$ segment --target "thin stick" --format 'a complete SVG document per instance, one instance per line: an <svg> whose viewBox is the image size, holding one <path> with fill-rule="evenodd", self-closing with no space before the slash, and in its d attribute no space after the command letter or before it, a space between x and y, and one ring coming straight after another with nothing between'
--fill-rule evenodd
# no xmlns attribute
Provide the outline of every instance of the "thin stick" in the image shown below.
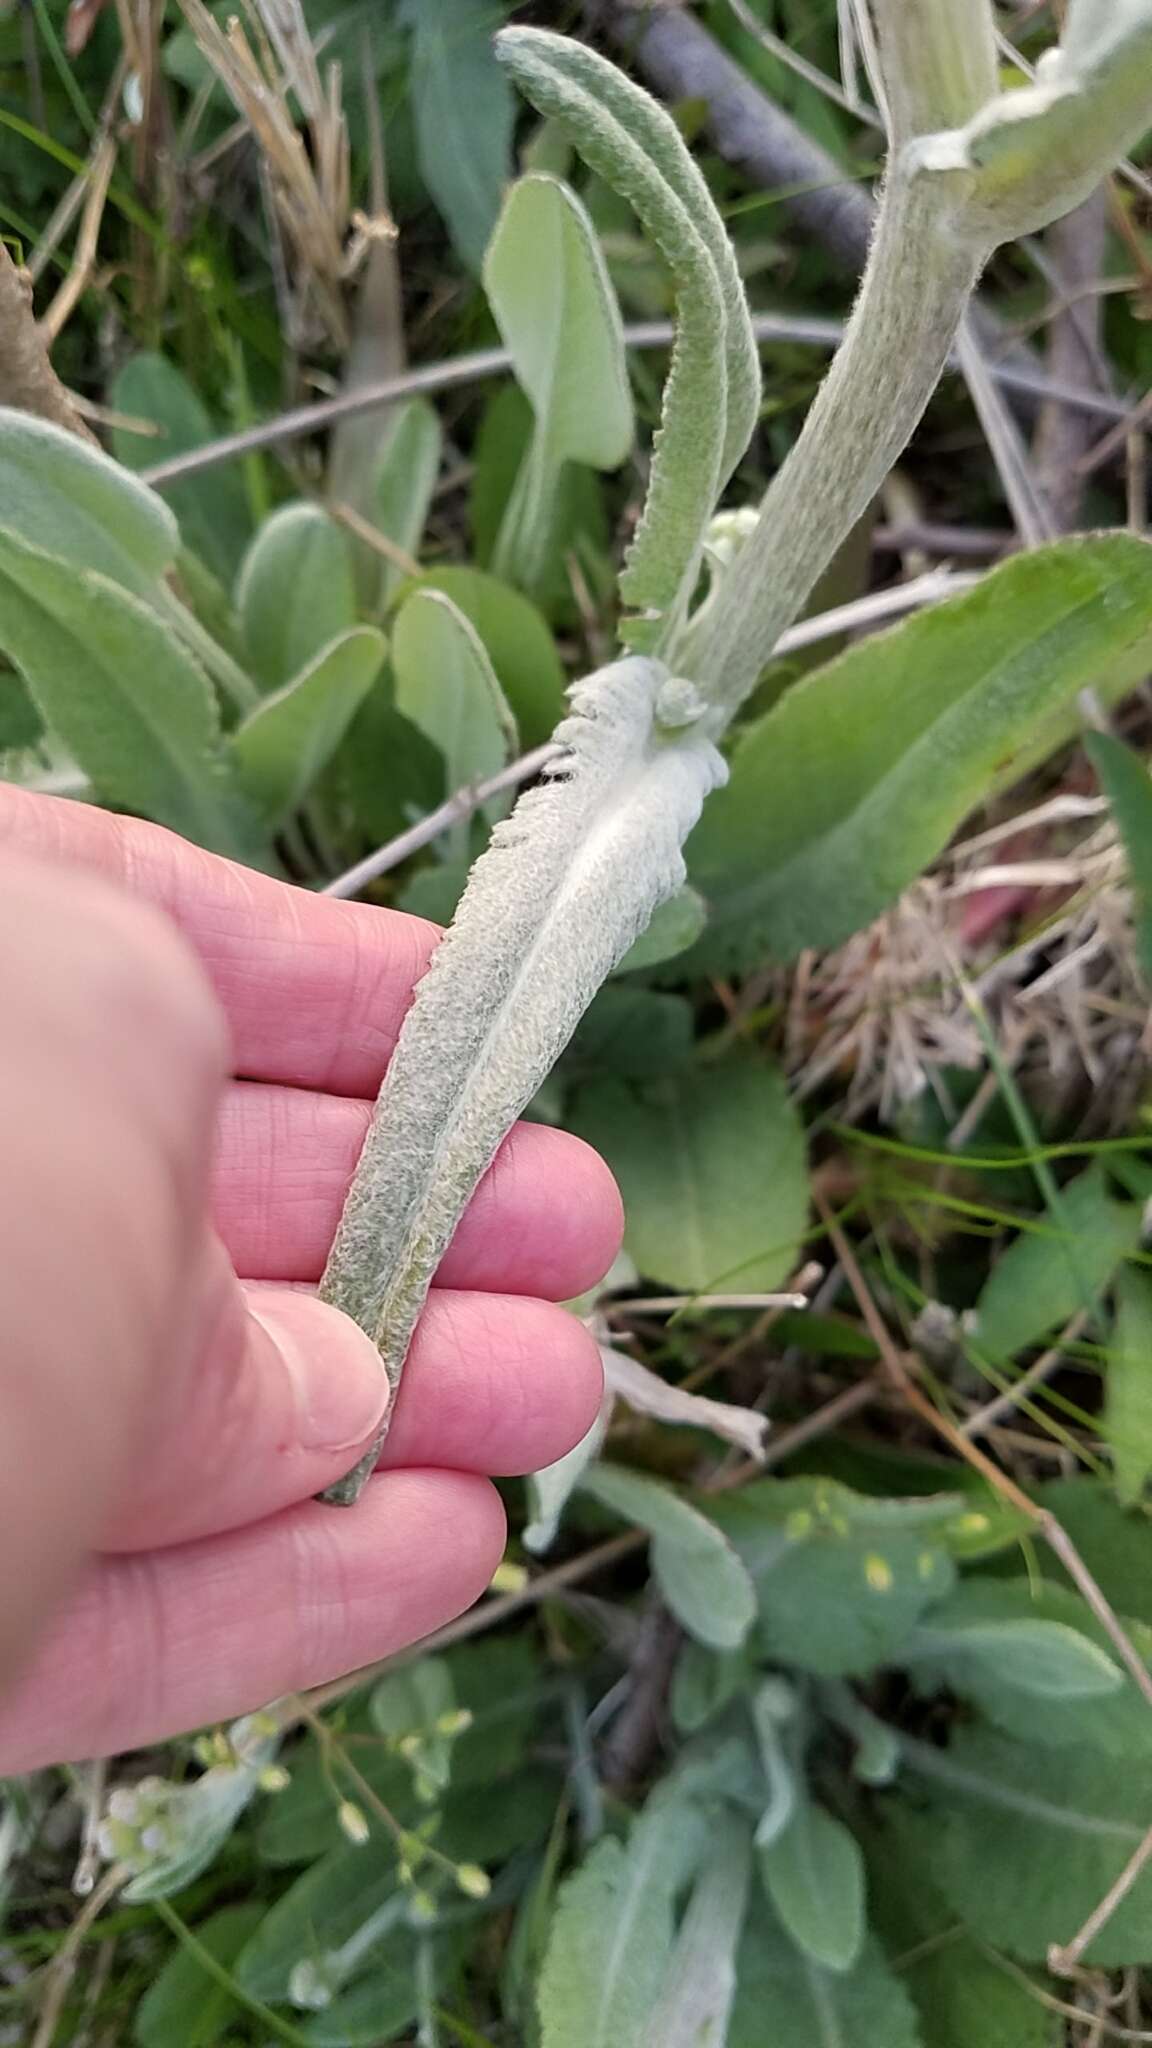
<svg viewBox="0 0 1152 2048"><path fill-rule="evenodd" d="M359 389L285 411L273 419L233 433L140 472L143 481L158 485L192 475L262 448L278 445L415 395L446 390L504 372L510 367L511 357L504 348L493 348L445 359L363 385ZM1054 400L1109 420L1121 421L1125 434L1132 410L1121 398L1056 383L1039 373L1010 364L993 364L990 373L1007 388ZM830 350L837 347L845 329L840 321L757 314L752 323L758 339ZM666 320L629 324L623 331L627 345L640 349L666 347L673 339L674 325Z"/></svg>
<svg viewBox="0 0 1152 2048"><path fill-rule="evenodd" d="M1076 1340L1089 1320L1089 1312L1081 1309L1069 1321L1055 1344L1042 1354L1012 1385L966 1419L960 1427L960 1434L969 1439L983 1435L1006 1415L1011 1414L1034 1389L1045 1382L1060 1363L1068 1346Z"/></svg>
<svg viewBox="0 0 1152 2048"><path fill-rule="evenodd" d="M547 743L509 764L495 775L479 783L462 786L440 806L406 831L364 858L327 885L320 893L341 898L353 897L365 886L433 841L452 825L466 818L491 797L532 779L547 762L557 757L561 750L555 743Z"/></svg>
<svg viewBox="0 0 1152 2048"><path fill-rule="evenodd" d="M36 2031L29 2048L52 2048L64 2004L73 1979L81 1946L88 1929L131 1874L122 1864L110 1868L91 1893L73 1921L46 1974L45 1990Z"/></svg>
<svg viewBox="0 0 1152 2048"><path fill-rule="evenodd" d="M1133 1887L1152 1858L1152 1828L1150 1828L1108 1891L1071 1941L1065 1946L1052 1945L1048 1953L1048 1966L1056 1976L1071 1977L1075 1972L1085 1951L1114 1914Z"/></svg>
<svg viewBox="0 0 1152 2048"><path fill-rule="evenodd" d="M605 1306L607 1316L639 1313L672 1314L687 1310L740 1309L757 1310L770 1307L789 1309L805 1309L809 1306L808 1296L800 1291L752 1294L688 1294L659 1297L639 1297L612 1301Z"/></svg>
<svg viewBox="0 0 1152 2048"><path fill-rule="evenodd" d="M325 508L333 519L392 565L400 569L405 575L418 578L424 574L419 561L374 525L351 505L341 500L325 500Z"/></svg>

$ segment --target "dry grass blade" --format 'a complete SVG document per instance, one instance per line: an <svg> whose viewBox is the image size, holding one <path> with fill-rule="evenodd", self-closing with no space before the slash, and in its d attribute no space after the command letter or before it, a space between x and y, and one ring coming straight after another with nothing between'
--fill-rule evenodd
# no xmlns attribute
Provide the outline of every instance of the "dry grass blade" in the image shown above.
<svg viewBox="0 0 1152 2048"><path fill-rule="evenodd" d="M107 135L98 143L88 168L87 187L72 266L39 323L47 346L51 347L59 336L83 294L91 283L96 261L99 237L108 191L116 161L117 147L114 137Z"/></svg>
<svg viewBox="0 0 1152 2048"><path fill-rule="evenodd" d="M276 213L293 264L294 316L301 341L320 337L342 350L349 343L343 288L348 272L345 240L349 224L350 184L348 139L336 68L322 84L298 0L265 0L249 17L256 48L236 18L222 29L202 0L180 0L196 43L248 124L260 153ZM310 152L297 128L288 102L289 90L296 92L309 126Z"/></svg>

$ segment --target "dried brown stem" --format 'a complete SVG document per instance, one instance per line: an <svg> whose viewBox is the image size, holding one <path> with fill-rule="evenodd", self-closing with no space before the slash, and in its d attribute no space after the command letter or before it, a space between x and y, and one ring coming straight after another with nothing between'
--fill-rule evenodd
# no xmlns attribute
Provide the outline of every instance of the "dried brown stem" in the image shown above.
<svg viewBox="0 0 1152 2048"><path fill-rule="evenodd" d="M95 438L82 420L67 391L52 368L45 342L38 328L32 305L32 284L27 272L17 267L4 243L0 240L0 404L38 416L91 442Z"/></svg>

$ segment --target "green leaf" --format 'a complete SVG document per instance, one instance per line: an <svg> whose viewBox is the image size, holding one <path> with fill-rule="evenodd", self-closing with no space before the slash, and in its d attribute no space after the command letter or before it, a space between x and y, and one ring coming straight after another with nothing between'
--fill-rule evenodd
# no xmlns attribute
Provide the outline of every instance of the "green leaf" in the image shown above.
<svg viewBox="0 0 1152 2048"><path fill-rule="evenodd" d="M509 191L484 262L484 284L498 327L511 354L514 373L531 401L536 426L494 549L493 567L512 581L536 588L549 561L560 472L567 461L610 470L624 462L633 440L633 416L619 312L593 227L574 192L550 176L523 177Z"/></svg>
<svg viewBox="0 0 1152 2048"><path fill-rule="evenodd" d="M464 889L471 864L470 856L444 861L431 861L408 880L396 898L397 907L412 915L421 916L446 927L451 922Z"/></svg>
<svg viewBox="0 0 1152 2048"><path fill-rule="evenodd" d="M686 951L700 936L707 920L707 907L697 891L686 885L658 908L647 929L631 948L615 971L617 976L661 965Z"/></svg>
<svg viewBox="0 0 1152 2048"><path fill-rule="evenodd" d="M532 586L532 596L550 622L569 628L579 625L580 614L573 587L572 562L578 563L594 602L610 603L615 591L615 568L609 557L609 533L602 481L596 471L570 462L559 471L553 497L545 559ZM469 510L476 562L484 569L490 568L497 538L534 434L534 416L529 401L516 383L508 382L492 396L484 411L472 447L473 476Z"/></svg>
<svg viewBox="0 0 1152 2048"><path fill-rule="evenodd" d="M356 624L357 610L351 553L345 534L321 507L304 501L283 506L260 527L241 565L236 598L253 667L266 688L276 688L298 674L329 644Z"/></svg>
<svg viewBox="0 0 1152 2048"><path fill-rule="evenodd" d="M746 1569L725 1536L699 1510L665 1484L616 1465L598 1464L582 1474L579 1486L604 1505L649 1531L652 1538L652 1568L666 1601L691 1636L714 1649L735 1649L744 1641L755 1614L755 1591Z"/></svg>
<svg viewBox="0 0 1152 2048"><path fill-rule="evenodd" d="M458 1717L450 1666L442 1658L426 1657L396 1673L386 1675L373 1689L370 1700L370 1716L375 1727L403 1756L411 1769L418 1798L427 1805L442 1796L450 1781L454 1742L467 1720L467 1713Z"/></svg>
<svg viewBox="0 0 1152 2048"><path fill-rule="evenodd" d="M956 1496L888 1500L867 1498L828 1479L759 1480L710 1506L710 1514L728 1536L753 1576L760 1613L758 1634L767 1654L777 1661L827 1676L864 1674L894 1660L920 1616L952 1589L955 1571L947 1549L949 1526L963 1519L964 1501Z"/></svg>
<svg viewBox="0 0 1152 2048"><path fill-rule="evenodd" d="M425 573L418 586L414 583L401 590L402 600L413 589L439 591L453 602L475 628L511 707L524 747L531 748L548 741L565 709L566 679L552 635L537 606L496 577L471 567L452 565Z"/></svg>
<svg viewBox="0 0 1152 2048"><path fill-rule="evenodd" d="M738 1991L726 2048L789 2048L938 2048L921 2034L905 1988L889 1968L876 1941L868 1939L855 1966L842 1974L821 1968L796 1949L770 1912L750 1913L738 1958ZM972 2043L970 2048L986 2048L984 2043Z"/></svg>
<svg viewBox="0 0 1152 2048"><path fill-rule="evenodd" d="M914 1778L927 1806L908 1820L918 1854L930 1861L934 1877L949 1903L979 1937L1026 1961L1043 1962L1050 1945L1069 1942L1115 1882L1152 1822L1152 1779L1147 1772L1118 1769L1114 1759L1088 1746L1049 1749L990 1732L957 1727L947 1751L919 1741L905 1740L903 1784ZM1086 1952L1088 1966L1119 1967L1152 1960L1152 1872L1147 1868Z"/></svg>
<svg viewBox="0 0 1152 2048"><path fill-rule="evenodd" d="M397 1384L426 1292L467 1200L515 1118L547 1080L592 997L663 900L684 881L680 845L722 765L709 739L692 728L672 738L654 738L654 711L666 671L650 658L632 656L585 678L574 692L572 714L558 730L558 755L540 784L524 794L472 870L456 917L417 991L392 1057L321 1284L321 1297L344 1309L375 1337L392 1385ZM373 1451L326 1497L350 1499L371 1471Z"/></svg>
<svg viewBox="0 0 1152 2048"><path fill-rule="evenodd" d="M541 461L550 466L569 460L608 470L623 464L632 446L633 416L619 312L591 221L574 191L550 176L532 175L519 179L509 190L484 262L484 286L518 381L528 395L536 418Z"/></svg>
<svg viewBox="0 0 1152 2048"><path fill-rule="evenodd" d="M1149 664L1152 628L1152 550L1143 540L1116 535L1060 543L1015 557L995 570L974 589L859 645L792 687L737 743L729 783L712 801L690 843L690 874L710 904L710 924L692 962L707 968L792 957L807 947L832 948L873 920L938 854L964 816L982 799L1002 762L1026 742L1037 721L1106 676L1109 690L1143 674Z"/></svg>
<svg viewBox="0 0 1152 2048"><path fill-rule="evenodd" d="M1136 907L1136 927L1141 962L1146 980L1152 980L1152 785L1146 765L1135 752L1110 734L1090 733L1084 742L1101 786L1107 796L1124 844Z"/></svg>
<svg viewBox="0 0 1152 2048"><path fill-rule="evenodd" d="M1152 1578L1147 1567L1152 1540L1152 1517L1146 1509L1128 1510L1118 1504L1110 1481L1083 1476L1046 1483L1038 1496L1072 1540L1078 1552L1116 1611L1152 1626ZM1039 1547L1038 1559L1047 1577L1065 1586L1071 1583L1057 1555L1046 1545Z"/></svg>
<svg viewBox="0 0 1152 2048"><path fill-rule="evenodd" d="M398 407L380 457L375 486L376 508L375 524L382 533L409 556L417 555L440 466L443 437L438 412L426 399L415 398ZM379 600L386 605L403 579L403 570L392 562L380 563Z"/></svg>
<svg viewBox="0 0 1152 2048"><path fill-rule="evenodd" d="M1112 1199L1103 1170L1094 1165L1061 1189L1059 1218L1046 1216L1036 1228L1020 1234L999 1258L979 1296L971 1334L976 1350L993 1359L1011 1359L1083 1308L1092 1305L1108 1285L1121 1262L1138 1248L1143 1214L1137 1205Z"/></svg>
<svg viewBox="0 0 1152 2048"><path fill-rule="evenodd" d="M752 1862L748 1825L726 1817L711 1836L707 1863L699 1875L675 1941L662 1993L643 2038L643 2048L725 2048L730 2013L736 1989L736 1953L744 1921Z"/></svg>
<svg viewBox="0 0 1152 2048"><path fill-rule="evenodd" d="M166 625L142 601L97 571L83 570L22 542L12 530L0 528L0 646L19 665L39 710L103 798L171 826L199 844L244 858L257 841L221 746L215 699L205 676Z"/></svg>
<svg viewBox="0 0 1152 2048"><path fill-rule="evenodd" d="M673 1900L704 1847L698 1811L670 1788L652 1797L635 1822L626 1845L611 1838L601 1840L560 1890L539 1985L539 2009L543 2048L639 2048L673 1950Z"/></svg>
<svg viewBox="0 0 1152 2048"><path fill-rule="evenodd" d="M527 1780L526 1746L539 1720L543 1688L539 1661L531 1643L524 1636L471 1643L445 1653L457 1705L470 1714L470 1726L456 1739L453 1755L453 1798L445 1826L457 1828L461 1793L477 1787L494 1789L508 1811L507 1784ZM315 1859L329 1849L346 1846L335 1816L342 1790L355 1791L336 1771L337 1790L327 1760L311 1747L293 1768L290 1784L269 1803L260 1823L258 1852L269 1864L280 1865ZM422 1818L412 1793L411 1773L401 1758L384 1749L371 1722L365 1700L355 1703L348 1729L361 1739L354 1748L357 1768L389 1809L415 1822ZM474 1847L453 1845L452 1853L476 1861ZM488 1840L498 1840L492 1824L488 1824Z"/></svg>
<svg viewBox="0 0 1152 2048"><path fill-rule="evenodd" d="M117 459L129 469L143 469L201 447L218 436L219 429L185 375L162 354L145 350L129 359L113 381L108 404L123 417L152 422L161 430L158 434L140 434L123 425L112 428L112 444ZM230 585L250 534L251 523L244 487L236 465L225 464L160 489L177 517L185 543Z"/></svg>
<svg viewBox="0 0 1152 2048"><path fill-rule="evenodd" d="M1118 1278L1116 1314L1107 1360L1106 1397L1102 1432L1111 1449L1117 1494L1125 1505L1134 1505L1142 1499L1152 1467L1152 1282L1145 1272L1126 1266Z"/></svg>
<svg viewBox="0 0 1152 2048"><path fill-rule="evenodd" d="M391 636L395 705L438 748L445 765L446 788L450 793L469 783L486 780L514 757L517 745L515 722L477 630L449 597L436 590L418 588L403 602ZM473 825L466 817L446 834L454 858L466 858Z"/></svg>
<svg viewBox="0 0 1152 2048"><path fill-rule="evenodd" d="M972 1703L1005 1732L1049 1746L1087 1743L1118 1758L1145 1758L1152 1750L1152 1714L1133 1678L1114 1663L1109 1638L1079 1596L1050 1583L977 1577L967 1580L918 1627L899 1657L919 1691L946 1686ZM1152 1657L1152 1632L1143 1623L1124 1623L1137 1649L1147 1659Z"/></svg>
<svg viewBox="0 0 1152 2048"><path fill-rule="evenodd" d="M178 2041L181 2048L214 2048L237 2017L238 2005L225 1986L213 1979L189 1950L179 1945L148 1989L135 2012L132 2038L138 2048L171 2048ZM267 1907L261 1902L250 1902L221 1909L195 1928L197 1940L224 1969L229 1969L262 1920Z"/></svg>
<svg viewBox="0 0 1152 2048"><path fill-rule="evenodd" d="M232 736L231 744L244 788L263 815L276 823L299 806L330 761L382 667L386 651L384 637L372 627L359 627L348 631L322 651L295 679L263 698Z"/></svg>
<svg viewBox="0 0 1152 2048"><path fill-rule="evenodd" d="M386 1945L389 1955L412 1941L406 1922L407 1897L397 1878L397 1850L392 1840L375 1837L362 1846L342 1845L315 1863L276 1900L236 1960L236 1977L248 1994L270 2003L288 1999L299 1964L308 1962L334 1994L377 1948ZM353 1943L354 1953L342 1954Z"/></svg>
<svg viewBox="0 0 1152 2048"><path fill-rule="evenodd" d="M760 404L758 356L734 253L710 193L669 114L611 64L586 46L538 29L515 27L499 35L496 48L531 104L570 131L582 157L609 186L627 198L673 273L677 291L678 324L645 506L621 581L622 595L645 616L624 632L631 644L653 649L680 626L696 580L704 527L726 480L749 440Z"/></svg>
<svg viewBox="0 0 1152 2048"><path fill-rule="evenodd" d="M38 745L44 737L44 726L39 713L29 694L22 678L12 670L0 671L0 754L10 750L23 750Z"/></svg>
<svg viewBox="0 0 1152 2048"><path fill-rule="evenodd" d="M919 2013L930 2048L1061 2048L1066 2036L1059 2016L1047 2009L1036 1992L1007 1965L963 1930L934 1884L932 1860L900 1827L873 1826L865 1838L871 1907L876 1927Z"/></svg>
<svg viewBox="0 0 1152 2048"><path fill-rule="evenodd" d="M74 435L21 412L0 408L0 512L10 530L25 542L47 550L77 568L95 570L139 596L151 596L178 553L179 535L175 518L157 494L134 479L115 462Z"/></svg>
<svg viewBox="0 0 1152 2048"><path fill-rule="evenodd" d="M864 1861L859 1847L850 1831L821 1805L802 1796L789 1822L770 1844L760 1846L757 1853L762 1880L788 1934L816 1965L841 1973L851 1969L860 1958L866 1930Z"/></svg>
<svg viewBox="0 0 1152 2048"><path fill-rule="evenodd" d="M694 1041L694 1019L691 1005L684 997L635 987L615 987L609 984L596 996L578 1026L565 1057L565 1072L579 1076L612 1074L626 1078L647 1079L691 1063Z"/></svg>
<svg viewBox="0 0 1152 2048"><path fill-rule="evenodd" d="M681 1292L764 1291L778 1287L794 1265L808 1210L803 1131L781 1075L768 1065L738 1056L669 1076L636 1093L612 1081L582 1090L575 1107L572 1127L604 1153L619 1182L626 1203L626 1248L643 1274Z"/></svg>
<svg viewBox="0 0 1152 2048"><path fill-rule="evenodd" d="M917 1628L904 1655L916 1664L926 1659L959 1692L969 1692L972 1677L991 1676L998 1686L1048 1701L1094 1700L1118 1691L1124 1676L1109 1655L1073 1626L1028 1612L1029 1587L1015 1588L1016 1599L1004 1599L1010 1588L976 1582L963 1585L933 1611L930 1620Z"/></svg>
<svg viewBox="0 0 1152 2048"><path fill-rule="evenodd" d="M490 0L438 0L435 7L411 0L406 12L414 34L409 84L422 177L446 223L457 254L474 273L478 271L498 213L504 185L509 173L513 112L512 96L494 58L491 37L495 18Z"/></svg>

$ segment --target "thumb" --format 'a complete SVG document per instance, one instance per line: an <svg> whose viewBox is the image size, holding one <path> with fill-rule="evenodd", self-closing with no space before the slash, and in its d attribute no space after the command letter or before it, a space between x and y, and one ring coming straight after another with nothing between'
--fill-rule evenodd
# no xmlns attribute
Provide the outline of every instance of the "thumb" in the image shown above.
<svg viewBox="0 0 1152 2048"><path fill-rule="evenodd" d="M124 1502L102 1540L102 1548L134 1550L179 1542L244 1526L308 1498L342 1476L368 1447L386 1417L390 1392L377 1347L347 1316L307 1292L286 1287L240 1285L219 1253L214 1314L203 1323L211 1332L190 1370L182 1372L139 1458L131 1500Z"/></svg>

